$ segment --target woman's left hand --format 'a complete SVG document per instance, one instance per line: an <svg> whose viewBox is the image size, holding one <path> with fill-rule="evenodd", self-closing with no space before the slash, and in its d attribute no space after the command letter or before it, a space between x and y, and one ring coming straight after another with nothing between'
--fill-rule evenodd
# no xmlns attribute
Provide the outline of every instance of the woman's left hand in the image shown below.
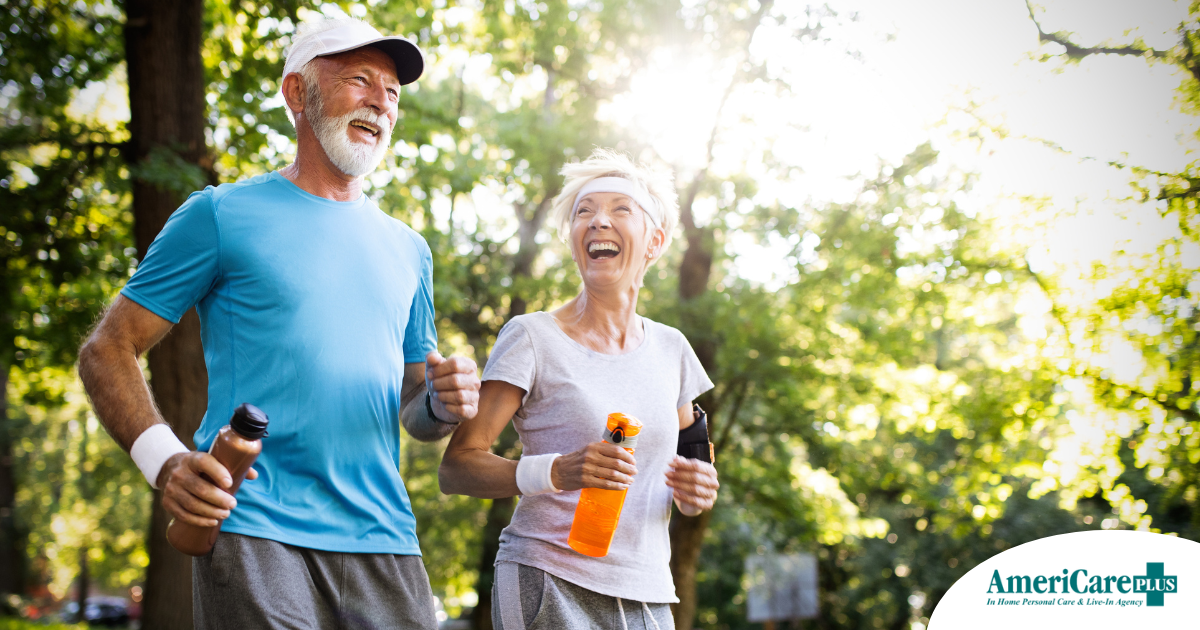
<svg viewBox="0 0 1200 630"><path fill-rule="evenodd" d="M693 516L712 508L717 496L719 485L717 473L714 466L700 460L686 458L676 455L667 474L667 485L674 489L674 499L683 514Z"/></svg>

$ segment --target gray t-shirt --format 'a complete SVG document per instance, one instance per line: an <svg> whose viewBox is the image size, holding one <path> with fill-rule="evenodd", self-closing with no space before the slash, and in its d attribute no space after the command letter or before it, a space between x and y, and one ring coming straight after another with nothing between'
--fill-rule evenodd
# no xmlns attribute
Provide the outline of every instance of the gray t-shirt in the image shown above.
<svg viewBox="0 0 1200 630"><path fill-rule="evenodd" d="M572 340L547 313L538 312L513 318L500 332L481 379L505 381L527 392L513 420L525 454L570 453L600 439L609 413L620 412L637 417L643 424L634 455L639 471L630 487L609 553L603 558L587 557L569 548L567 540L581 491L566 491L520 498L511 522L501 533L497 562L515 562L539 568L555 576L601 594L651 603L678 603L669 567L670 551L668 528L673 494L664 477L677 447L679 424L677 410L713 386L683 334L672 328L641 317L646 337L641 345L629 353L612 355L595 352Z"/></svg>

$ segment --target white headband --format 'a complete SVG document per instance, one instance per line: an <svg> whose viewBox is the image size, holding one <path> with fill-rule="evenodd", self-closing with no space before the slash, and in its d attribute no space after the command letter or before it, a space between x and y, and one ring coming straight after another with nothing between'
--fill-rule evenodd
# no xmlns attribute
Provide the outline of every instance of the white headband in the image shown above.
<svg viewBox="0 0 1200 630"><path fill-rule="evenodd" d="M590 181L584 185L576 196L571 214L573 218L582 198L588 194L595 192L624 193L639 205L657 228L661 228L660 222L652 210L657 208L656 202L646 189L625 178L619 177L600 177Z"/></svg>

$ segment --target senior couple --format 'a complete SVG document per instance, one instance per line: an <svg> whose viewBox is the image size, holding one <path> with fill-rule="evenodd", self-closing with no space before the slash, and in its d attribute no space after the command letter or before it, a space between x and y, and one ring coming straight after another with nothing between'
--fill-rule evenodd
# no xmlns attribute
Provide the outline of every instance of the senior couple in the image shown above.
<svg viewBox="0 0 1200 630"><path fill-rule="evenodd" d="M196 192L173 214L80 353L80 372L99 418L161 494L164 508L177 520L199 526L223 525L212 553L193 559L194 618L198 628L436 628L432 594L421 559L410 502L397 468L401 426L417 440L432 441L453 434L438 475L444 492L491 498L522 496L499 550L492 619L497 628L671 628L670 603L677 601L669 568L668 522L672 500L685 515L711 508L719 484L711 464L675 456L679 432L693 423L692 399L713 386L681 333L635 314L641 278L670 243L677 212L671 180L606 150L564 168L563 192L554 200L557 222L583 280L579 294L557 310L515 317L502 329L480 380L473 360L437 354L430 248L418 233L382 211L362 191L362 180L389 150L401 86L419 79L425 65L420 49L403 38L382 36L364 21L332 18L301 27L286 58L282 92L295 124L298 148L294 163L277 172ZM199 312L209 384L208 409L189 452L158 415L138 361L193 306ZM241 402L254 403L270 416L270 434L246 483L232 497L230 473L206 451ZM598 559L576 553L566 542L581 488L629 489L609 555ZM599 439L608 413L620 411L644 422L635 455ZM511 420L525 449L519 462L493 455L490 446Z"/></svg>

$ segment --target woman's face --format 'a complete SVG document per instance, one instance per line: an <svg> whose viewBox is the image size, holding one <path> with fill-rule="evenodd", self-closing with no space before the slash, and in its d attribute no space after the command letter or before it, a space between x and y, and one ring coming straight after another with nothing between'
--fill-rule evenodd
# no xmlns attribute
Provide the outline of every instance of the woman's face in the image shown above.
<svg viewBox="0 0 1200 630"><path fill-rule="evenodd" d="M585 286L595 289L614 286L619 289L638 286L651 258L659 257L663 239L662 230L652 226L641 208L629 197L621 193L593 192L583 197L576 208L571 225L571 249Z"/></svg>

